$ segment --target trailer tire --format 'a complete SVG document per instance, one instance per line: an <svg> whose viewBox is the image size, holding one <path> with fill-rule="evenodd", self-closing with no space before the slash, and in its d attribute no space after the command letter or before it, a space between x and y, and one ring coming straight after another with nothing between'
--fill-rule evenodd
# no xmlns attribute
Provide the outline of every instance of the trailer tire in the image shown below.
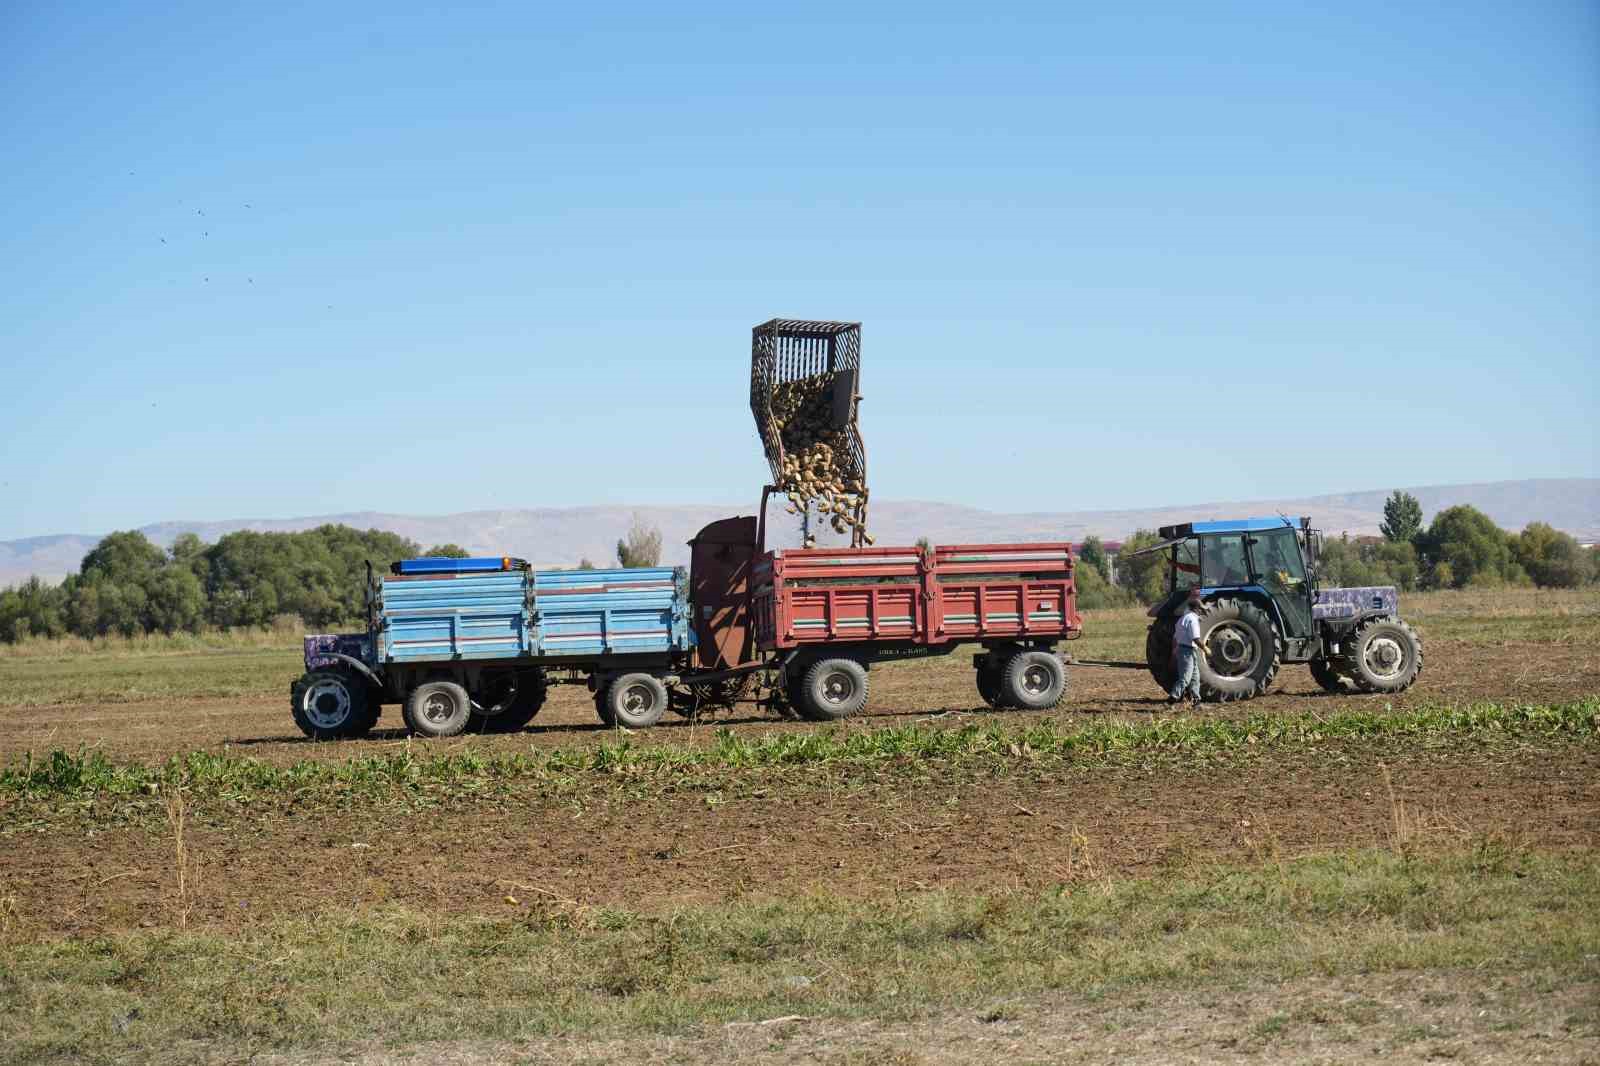
<svg viewBox="0 0 1600 1066"><path fill-rule="evenodd" d="M609 728L614 728L616 724L615 718L610 713L607 702L609 686L602 686L593 693L592 697L597 716L603 725Z"/></svg>
<svg viewBox="0 0 1600 1066"><path fill-rule="evenodd" d="M975 682L978 693L985 703L992 708L1000 710L1003 706L1000 689L1000 681L996 671L990 666L975 668Z"/></svg>
<svg viewBox="0 0 1600 1066"><path fill-rule="evenodd" d="M433 739L446 738L458 735L467 727L472 716L470 698L464 687L454 681L437 680L420 683L408 694L404 704L403 715L407 728L414 734Z"/></svg>
<svg viewBox="0 0 1600 1066"><path fill-rule="evenodd" d="M667 708L668 698L666 688L658 678L646 673L629 673L616 678L606 689L604 719L608 715L612 724L631 729L647 728L656 724Z"/></svg>
<svg viewBox="0 0 1600 1066"><path fill-rule="evenodd" d="M291 686L291 710L295 723L307 737L317 740L355 738L367 735L376 724L380 711L366 680L346 670L325 668L310 671Z"/></svg>
<svg viewBox="0 0 1600 1066"><path fill-rule="evenodd" d="M548 684L542 670L534 669L518 671L514 674L514 689L509 695L503 694L500 702L486 708L487 713L474 712L470 725L471 731L489 734L504 734L522 731L536 716L546 700L548 692Z"/></svg>
<svg viewBox="0 0 1600 1066"><path fill-rule="evenodd" d="M858 713L865 705L870 690L866 668L857 660L845 658L831 658L817 661L806 670L798 692L797 708L803 716L814 721L837 721Z"/></svg>
<svg viewBox="0 0 1600 1066"><path fill-rule="evenodd" d="M1207 701L1228 702L1248 699L1266 693L1280 668L1283 646L1282 641L1270 617L1257 605L1247 600L1222 598L1207 604L1200 618L1201 654L1198 661L1203 698ZM1216 669L1214 657L1224 664L1226 672Z"/></svg>
<svg viewBox="0 0 1600 1066"><path fill-rule="evenodd" d="M1066 690L1066 670L1060 658L1055 652L1034 649L1017 652L1006 659L1000 675L999 691L1001 699L1010 707L1025 710L1045 710L1054 708L1064 699Z"/></svg>
<svg viewBox="0 0 1600 1066"><path fill-rule="evenodd" d="M1350 648L1351 677L1362 692L1391 694L1406 690L1420 675L1423 664L1423 650L1420 638L1408 624L1394 616L1383 616L1368 621L1359 628Z"/></svg>

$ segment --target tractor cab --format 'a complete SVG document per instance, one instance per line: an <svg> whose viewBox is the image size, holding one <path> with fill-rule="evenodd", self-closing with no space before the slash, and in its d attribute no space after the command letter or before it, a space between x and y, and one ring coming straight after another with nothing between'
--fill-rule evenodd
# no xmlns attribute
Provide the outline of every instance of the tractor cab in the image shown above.
<svg viewBox="0 0 1600 1066"><path fill-rule="evenodd" d="M1309 528L1309 519L1303 519L1298 527L1283 517L1185 523L1160 528L1161 543L1143 550L1140 554L1169 551L1169 596L1150 613L1157 618L1176 610L1191 588L1198 587L1207 601L1225 593L1242 593L1262 602L1276 617L1281 632L1287 640L1306 640L1314 635L1315 570L1314 562L1320 534Z"/></svg>

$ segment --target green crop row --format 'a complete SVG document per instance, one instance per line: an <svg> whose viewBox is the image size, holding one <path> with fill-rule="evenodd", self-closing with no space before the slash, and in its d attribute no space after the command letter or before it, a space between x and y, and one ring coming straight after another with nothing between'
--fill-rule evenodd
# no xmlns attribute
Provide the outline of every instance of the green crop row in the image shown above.
<svg viewBox="0 0 1600 1066"><path fill-rule="evenodd" d="M24 798L152 795L176 785L199 796L245 798L253 794L335 790L360 794L407 790L474 791L501 781L598 775L635 778L703 771L806 766L1025 760L1096 761L1132 754L1210 757L1249 747L1290 747L1368 738L1465 737L1492 734L1550 737L1593 737L1600 729L1600 699L1553 705L1433 705L1397 711L1349 709L1329 714L1263 714L1237 720L1166 718L1144 723L1108 723L1069 727L1051 719L1019 727L997 722L953 728L910 726L865 730L840 728L750 737L719 729L713 744L699 748L640 744L630 734L589 749L488 753L472 750L430 754L413 744L397 745L393 751L337 761L302 761L284 766L226 753L193 752L156 764L111 762L102 753L55 750L37 758L32 753L0 770L0 797Z"/></svg>

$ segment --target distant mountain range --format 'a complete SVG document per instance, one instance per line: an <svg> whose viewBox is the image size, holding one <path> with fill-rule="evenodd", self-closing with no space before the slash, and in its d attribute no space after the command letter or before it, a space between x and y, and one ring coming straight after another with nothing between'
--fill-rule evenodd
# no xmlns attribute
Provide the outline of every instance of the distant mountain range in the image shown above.
<svg viewBox="0 0 1600 1066"><path fill-rule="evenodd" d="M192 531L208 542L237 530L298 531L329 523L388 530L427 546L451 542L483 555L513 554L547 567L575 566L584 556L603 566L613 562L615 545L636 512L663 531L666 564L687 562L686 541L709 521L754 509L746 505L602 506L469 512L436 517L363 512L280 519L247 519L212 522L165 521L141 528L152 541L167 547L179 533ZM1081 539L1091 533L1115 541L1135 531L1183 521L1281 513L1290 516L1311 515L1316 526L1332 533L1376 534L1390 488L1318 497L1173 505L1154 509L1021 513L998 513L946 503L911 501L874 501L869 524L879 544L909 544L922 536L944 543ZM1450 505L1469 504L1486 512L1503 527L1517 531L1531 521L1545 521L1587 543L1600 539L1600 479L1532 479L1474 484L1410 487L1428 516ZM13 584L35 574L53 581L74 571L101 535L63 534L0 542L0 585ZM773 544L796 543L794 518L784 513L780 497L770 507Z"/></svg>

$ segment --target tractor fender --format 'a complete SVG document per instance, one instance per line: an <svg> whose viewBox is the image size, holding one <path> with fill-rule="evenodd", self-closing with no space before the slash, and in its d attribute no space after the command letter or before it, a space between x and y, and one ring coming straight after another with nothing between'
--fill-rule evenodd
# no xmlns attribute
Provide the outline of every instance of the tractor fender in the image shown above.
<svg viewBox="0 0 1600 1066"><path fill-rule="evenodd" d="M325 651L321 653L323 658L336 660L352 667L365 676L372 684L380 689L384 687L383 680L365 663L351 656L335 652Z"/></svg>

